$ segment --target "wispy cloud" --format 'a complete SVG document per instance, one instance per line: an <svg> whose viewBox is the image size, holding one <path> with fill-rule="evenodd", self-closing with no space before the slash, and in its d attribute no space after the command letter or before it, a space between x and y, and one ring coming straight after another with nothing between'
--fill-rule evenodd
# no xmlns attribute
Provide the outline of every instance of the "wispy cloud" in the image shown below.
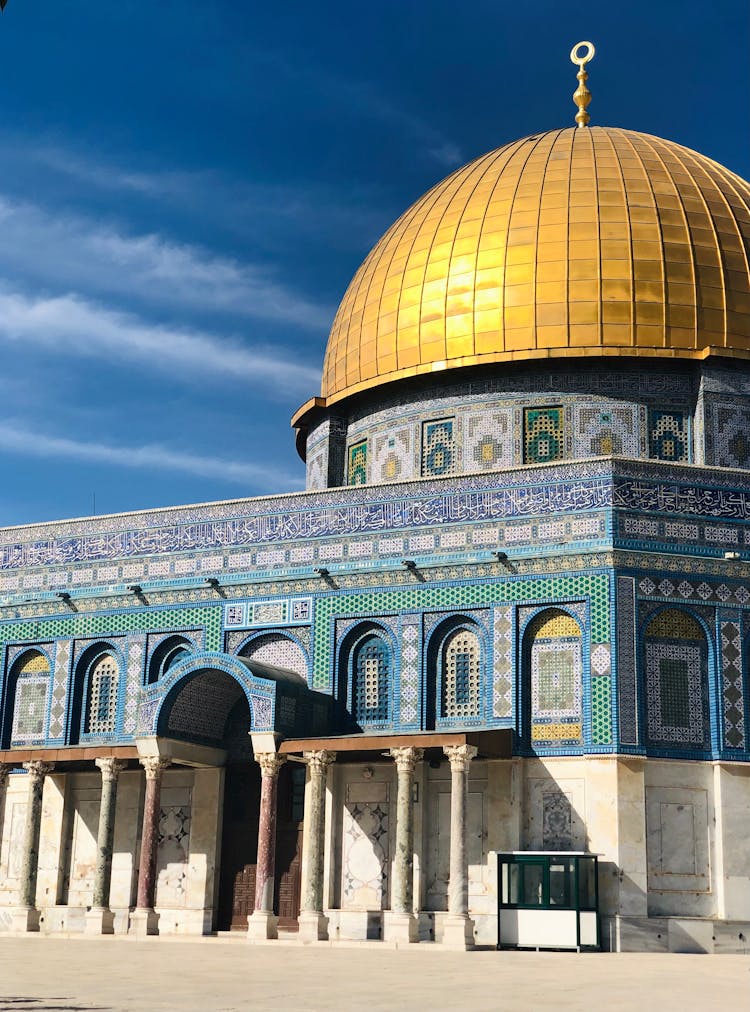
<svg viewBox="0 0 750 1012"><path fill-rule="evenodd" d="M405 136L409 138L412 149L417 152L422 152L444 169L454 169L464 161L460 147L422 118L405 108L391 102L383 95L379 93L367 82L346 83L343 93L349 93L358 106L374 118L394 127Z"/></svg>
<svg viewBox="0 0 750 1012"><path fill-rule="evenodd" d="M152 471L166 470L201 477L224 480L261 490L296 490L304 487L304 480L269 466L248 462L183 452L158 444L133 446L84 441L54 436L24 428L10 421L0 421L0 451L41 458L65 459Z"/></svg>
<svg viewBox="0 0 750 1012"><path fill-rule="evenodd" d="M239 342L208 333L149 323L132 314L114 311L75 295L44 298L0 290L0 342L18 345L24 349L31 347L111 362L143 362L170 375L181 375L201 379L230 376L254 382L264 396L304 395L317 388L321 376L317 369L291 361L264 348L250 348Z"/></svg>
<svg viewBox="0 0 750 1012"><path fill-rule="evenodd" d="M119 191L126 190L151 196L162 196L175 191L183 192L187 184L191 184L202 174L167 170L150 172L124 168L112 162L106 162L87 153L77 152L56 144L34 144L16 139L16 145L21 147L25 156L46 167L82 182L93 185L100 189Z"/></svg>
<svg viewBox="0 0 750 1012"><path fill-rule="evenodd" d="M401 102L392 101L370 81L341 77L326 67L291 62L281 51L265 52L254 55L255 60L264 60L291 79L302 82L324 96L330 107L342 109L358 117L378 121L391 128L408 141L410 151L427 156L445 170L457 167L464 160L459 146L424 118Z"/></svg>
<svg viewBox="0 0 750 1012"><path fill-rule="evenodd" d="M76 184L94 187L103 192L117 192L169 204L190 216L205 216L265 248L286 248L291 244L298 248L302 234L318 238L325 229L326 242L340 248L358 250L374 242L385 230L399 211L399 207L391 205L378 184L339 187L319 182L302 183L239 179L213 168L186 171L174 169L148 170L123 165L121 161L104 158L97 153L75 151L59 145L38 144L13 136L9 142L19 161L26 165L32 161L51 171L56 179L66 176ZM450 158L450 144L444 148L443 156Z"/></svg>
<svg viewBox="0 0 750 1012"><path fill-rule="evenodd" d="M158 234L134 235L96 224L86 217L51 213L33 204L12 201L0 195L0 272L15 276L23 276L54 289L67 288L145 300L158 305L203 312L224 311L250 318L325 331L332 317L332 309L313 302L274 277L267 266L215 255L195 245L174 242Z"/></svg>

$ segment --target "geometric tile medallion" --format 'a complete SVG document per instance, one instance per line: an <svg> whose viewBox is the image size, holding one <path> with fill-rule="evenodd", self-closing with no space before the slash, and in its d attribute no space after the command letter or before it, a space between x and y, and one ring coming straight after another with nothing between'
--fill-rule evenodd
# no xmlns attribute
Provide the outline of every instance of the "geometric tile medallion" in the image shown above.
<svg viewBox="0 0 750 1012"><path fill-rule="evenodd" d="M741 635L738 622L720 622L721 657L723 712L723 730L725 746L731 748L745 748L745 728L741 650Z"/></svg>

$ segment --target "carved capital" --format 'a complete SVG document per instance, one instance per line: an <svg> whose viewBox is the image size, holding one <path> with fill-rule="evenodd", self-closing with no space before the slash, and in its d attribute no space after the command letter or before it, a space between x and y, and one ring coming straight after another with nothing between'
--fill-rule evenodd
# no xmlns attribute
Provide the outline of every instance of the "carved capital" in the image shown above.
<svg viewBox="0 0 750 1012"><path fill-rule="evenodd" d="M478 751L477 747L464 744L462 745L448 745L443 747L443 750L450 763L451 770L457 772L462 772L467 773L472 759L476 757Z"/></svg>
<svg viewBox="0 0 750 1012"><path fill-rule="evenodd" d="M390 749L389 754L395 761L398 773L406 773L413 774L416 763L422 760L424 756L424 749L407 746L402 746Z"/></svg>
<svg viewBox="0 0 750 1012"><path fill-rule="evenodd" d="M103 781L117 781L121 772L126 768L127 762L113 757L100 757L95 759L95 765L100 769Z"/></svg>
<svg viewBox="0 0 750 1012"><path fill-rule="evenodd" d="M139 762L144 769L147 780L160 780L163 773L170 765L169 761L157 756L140 757Z"/></svg>
<svg viewBox="0 0 750 1012"><path fill-rule="evenodd" d="M8 777L10 772L13 767L9 764L0 764L0 790L6 785Z"/></svg>
<svg viewBox="0 0 750 1012"><path fill-rule="evenodd" d="M31 760L33 761L24 762L23 766L27 771L31 779L35 781L43 780L46 775L54 770L54 763L46 762L39 760Z"/></svg>
<svg viewBox="0 0 750 1012"><path fill-rule="evenodd" d="M303 757L307 764L312 775L326 776L328 766L336 760L336 751L316 750L303 753Z"/></svg>
<svg viewBox="0 0 750 1012"><path fill-rule="evenodd" d="M273 777L277 776L281 768L287 761L286 756L271 752L260 752L255 754L254 757L261 769L261 773L262 777Z"/></svg>

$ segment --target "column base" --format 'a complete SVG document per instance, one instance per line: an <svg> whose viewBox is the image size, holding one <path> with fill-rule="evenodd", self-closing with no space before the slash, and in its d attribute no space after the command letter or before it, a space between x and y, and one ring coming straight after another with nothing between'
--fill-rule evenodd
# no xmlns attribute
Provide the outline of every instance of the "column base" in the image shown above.
<svg viewBox="0 0 750 1012"><path fill-rule="evenodd" d="M452 915L448 914L442 921L443 930L442 945L448 948L464 950L472 949L475 945L474 928L474 921L467 915Z"/></svg>
<svg viewBox="0 0 750 1012"><path fill-rule="evenodd" d="M144 938L151 935L159 935L158 926L159 916L153 908L137 908L130 914L130 922L129 933L135 935L136 938Z"/></svg>
<svg viewBox="0 0 750 1012"><path fill-rule="evenodd" d="M278 917L270 911L264 911L256 910L247 918L248 922L248 927L247 938L248 942L263 941L270 940L278 938Z"/></svg>
<svg viewBox="0 0 750 1012"><path fill-rule="evenodd" d="M299 928L298 937L301 942L306 943L328 940L328 918L320 911L304 911L299 914L298 921Z"/></svg>
<svg viewBox="0 0 750 1012"><path fill-rule="evenodd" d="M108 908L98 907L92 907L85 915L84 935L93 935L114 934L114 914Z"/></svg>
<svg viewBox="0 0 750 1012"><path fill-rule="evenodd" d="M30 906L22 906L11 909L9 928L12 932L22 933L37 932L40 930L40 912L37 908Z"/></svg>
<svg viewBox="0 0 750 1012"><path fill-rule="evenodd" d="M404 912L394 912L385 910L383 914L384 926L384 941L396 943L417 943L419 939L419 932L417 918L412 914Z"/></svg>

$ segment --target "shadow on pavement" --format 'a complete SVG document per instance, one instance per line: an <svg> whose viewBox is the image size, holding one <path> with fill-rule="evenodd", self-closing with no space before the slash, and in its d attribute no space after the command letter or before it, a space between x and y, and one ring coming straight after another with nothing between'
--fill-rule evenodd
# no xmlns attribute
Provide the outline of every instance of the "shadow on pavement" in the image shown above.
<svg viewBox="0 0 750 1012"><path fill-rule="evenodd" d="M71 1003L69 998L40 998L16 996L0 996L0 1012L51 1012L108 1012L109 1007Z"/></svg>

